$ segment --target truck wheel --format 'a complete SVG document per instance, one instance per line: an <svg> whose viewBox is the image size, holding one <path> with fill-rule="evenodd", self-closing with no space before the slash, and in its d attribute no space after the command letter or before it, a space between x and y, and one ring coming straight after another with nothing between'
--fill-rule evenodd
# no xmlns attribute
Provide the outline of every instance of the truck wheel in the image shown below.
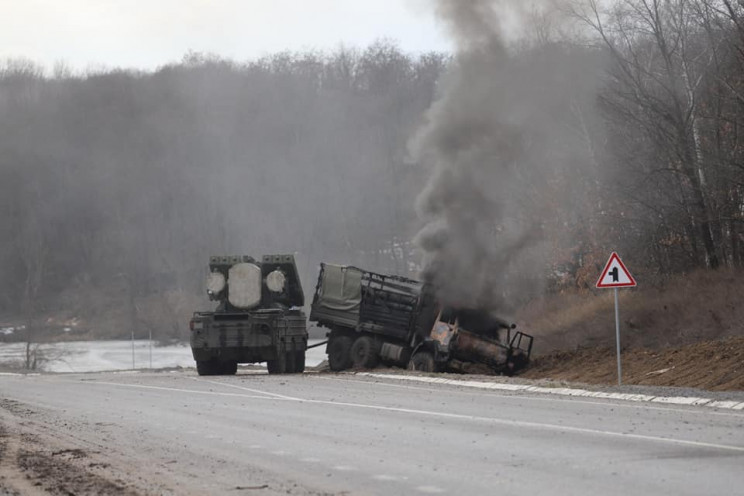
<svg viewBox="0 0 744 496"><path fill-rule="evenodd" d="M517 372L521 370L527 366L529 360L521 350L516 350L513 355L508 359L504 374L508 376L513 376Z"/></svg>
<svg viewBox="0 0 744 496"><path fill-rule="evenodd" d="M347 369L352 365L350 351L352 344L352 340L349 336L336 336L331 338L328 347L328 359L330 371L341 371Z"/></svg>
<svg viewBox="0 0 744 496"><path fill-rule="evenodd" d="M430 352L426 351L417 351L413 356L410 361L408 365L408 370L420 371L425 372L437 372L434 356Z"/></svg>
<svg viewBox="0 0 744 496"><path fill-rule="evenodd" d="M283 374L287 372L287 354L283 346L277 350L277 358L274 360L268 360L267 365L268 373L273 375L274 374Z"/></svg>
<svg viewBox="0 0 744 496"><path fill-rule="evenodd" d="M367 369L374 368L378 362L378 349L377 344L374 339L368 336L361 336L351 345L350 354L353 368L358 369Z"/></svg>
<svg viewBox="0 0 744 496"><path fill-rule="evenodd" d="M216 375L218 371L217 363L211 359L209 360L197 360L196 365L197 371L199 376L203 376Z"/></svg>

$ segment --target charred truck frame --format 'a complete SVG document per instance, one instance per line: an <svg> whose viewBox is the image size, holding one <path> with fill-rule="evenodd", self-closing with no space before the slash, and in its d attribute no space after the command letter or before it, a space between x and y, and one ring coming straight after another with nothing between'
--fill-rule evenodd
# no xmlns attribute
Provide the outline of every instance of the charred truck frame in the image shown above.
<svg viewBox="0 0 744 496"><path fill-rule="evenodd" d="M210 256L207 290L210 300L220 302L215 312L195 312L190 323L190 342L199 375L236 374L238 363L267 362L269 374L298 373L304 372L308 334L306 328L306 316L302 310L304 296L293 255L265 255L260 263L249 256Z"/></svg>
<svg viewBox="0 0 744 496"><path fill-rule="evenodd" d="M526 366L531 354L533 337L521 332L512 332L515 327L483 311L454 309L440 306L430 285L404 277L384 275L349 266L321 264L309 320L329 329L326 352L331 370L339 371L351 368L374 368L380 361L390 364L428 372L455 370L465 371L468 365L475 363L485 365L495 372L510 374Z"/></svg>

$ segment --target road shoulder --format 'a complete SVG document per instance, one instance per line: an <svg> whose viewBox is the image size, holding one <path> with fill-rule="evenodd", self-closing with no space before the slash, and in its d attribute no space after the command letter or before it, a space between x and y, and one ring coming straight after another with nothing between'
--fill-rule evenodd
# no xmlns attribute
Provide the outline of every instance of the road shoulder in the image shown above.
<svg viewBox="0 0 744 496"><path fill-rule="evenodd" d="M422 375L407 373L403 374L379 372L356 372L357 376L382 379L446 385L477 389L532 393L576 397L674 405L697 406L716 409L744 411L744 393L731 392L724 394L699 390L690 391L689 389L639 387L613 388L607 387L600 390L596 387L590 389L575 385L558 382L542 381L536 384L532 381L506 381L498 377L458 378Z"/></svg>

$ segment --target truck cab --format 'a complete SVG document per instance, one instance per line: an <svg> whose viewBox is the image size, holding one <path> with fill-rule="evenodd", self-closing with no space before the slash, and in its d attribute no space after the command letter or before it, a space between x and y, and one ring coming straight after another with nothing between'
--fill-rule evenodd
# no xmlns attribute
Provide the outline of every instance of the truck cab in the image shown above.
<svg viewBox="0 0 744 496"><path fill-rule="evenodd" d="M479 310L460 310L444 306L438 313L430 333L416 349L409 364L410 369L431 372L450 369L465 371L466 364L475 363L483 364L495 371L511 375L528 364L531 353L533 336L520 332L512 332L517 326Z"/></svg>

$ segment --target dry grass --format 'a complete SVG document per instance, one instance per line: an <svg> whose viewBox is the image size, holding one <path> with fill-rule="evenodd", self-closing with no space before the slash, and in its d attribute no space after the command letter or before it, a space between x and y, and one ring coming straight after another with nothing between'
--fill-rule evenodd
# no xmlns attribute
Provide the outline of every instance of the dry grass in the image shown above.
<svg viewBox="0 0 744 496"><path fill-rule="evenodd" d="M623 384L694 387L715 390L744 390L744 337L730 337L725 339L709 341L656 351L641 349L629 350L623 353ZM615 384L617 380L616 357L613 348L593 348L570 351L559 351L536 358L531 365L521 376L528 378L550 378L556 380L594 384Z"/></svg>
<svg viewBox="0 0 744 496"><path fill-rule="evenodd" d="M620 290L621 337L624 349L643 348L654 350L685 345L697 342L744 335L744 307L741 303L744 292L744 271L736 270L700 271L678 276L650 284L639 281L639 288ZM536 354L557 350L575 350L581 347L613 347L615 336L613 295L611 290L595 290L582 293L577 292L554 295L534 301L519 311L517 320L521 327L536 336Z"/></svg>

